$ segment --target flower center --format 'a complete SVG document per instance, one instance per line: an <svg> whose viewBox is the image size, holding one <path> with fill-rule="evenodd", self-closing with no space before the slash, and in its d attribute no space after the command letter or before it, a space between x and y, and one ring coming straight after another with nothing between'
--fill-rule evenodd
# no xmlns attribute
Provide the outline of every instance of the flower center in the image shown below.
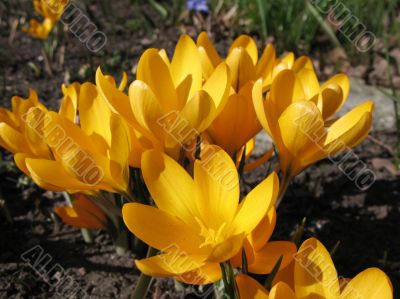
<svg viewBox="0 0 400 299"><path fill-rule="evenodd" d="M197 217L195 218L198 223L200 227L200 234L203 238L204 236L204 241L200 246L200 248L202 248L209 245L212 247L224 241L224 240L226 236L226 222L222 223L219 227L218 229L210 228L206 227L202 221L198 218Z"/></svg>

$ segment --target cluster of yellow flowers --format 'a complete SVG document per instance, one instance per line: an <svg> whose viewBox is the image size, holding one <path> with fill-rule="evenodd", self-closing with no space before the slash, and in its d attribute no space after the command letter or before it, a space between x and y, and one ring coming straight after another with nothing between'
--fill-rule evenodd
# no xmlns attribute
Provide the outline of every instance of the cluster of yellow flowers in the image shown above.
<svg viewBox="0 0 400 299"><path fill-rule="evenodd" d="M380 299L393 298L390 279L381 270L374 268L365 270L351 280L339 279L329 253L321 243L313 238L305 241L298 250L296 243L285 241L270 241L276 222L276 210L290 180L311 164L355 146L365 138L371 129L373 102L367 101L341 117L334 116L347 98L350 86L346 74L337 75L320 85L310 59L304 56L296 59L291 52L283 58L277 57L273 46L268 45L259 59L257 45L251 37L242 35L233 42L225 59L218 54L207 34L202 32L196 43L185 34L178 41L171 61L165 50L147 49L139 60L136 77L125 94L128 79L125 73L119 86L112 77L105 75L98 68L95 85L89 82L62 87L63 98L58 112L48 111L39 101L33 89L27 99L12 98L12 110L0 109L0 145L14 153L16 165L44 189L76 194L72 206L58 208L56 212L65 222L79 227L104 228L113 213L123 217L124 223L133 234L160 253L136 261L137 267L145 274L158 277L171 277L190 284L205 284L223 280L227 294L236 298L351 298ZM243 170L249 170L265 162L275 153L281 166L278 174L273 172L242 199L239 185ZM271 137L275 146L256 162L246 163L252 151L255 136L263 127ZM122 211L105 199L105 191L124 196ZM267 290L249 274L273 274ZM148 190L151 200L145 198Z"/></svg>
<svg viewBox="0 0 400 299"><path fill-rule="evenodd" d="M70 0L33 0L34 10L44 19L40 22L35 19L31 19L29 23L29 27L24 29L28 33L34 37L41 39L47 39L50 33L53 29L58 21L61 17L65 7L66 7Z"/></svg>

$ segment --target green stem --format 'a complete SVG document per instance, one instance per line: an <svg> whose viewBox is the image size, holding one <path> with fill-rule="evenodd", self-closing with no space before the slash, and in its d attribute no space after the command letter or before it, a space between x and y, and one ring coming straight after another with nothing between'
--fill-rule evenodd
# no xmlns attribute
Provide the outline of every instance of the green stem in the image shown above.
<svg viewBox="0 0 400 299"><path fill-rule="evenodd" d="M222 289L222 283L220 279L219 281L215 282L214 283L214 295L215 299L220 299L224 298L225 299L223 290Z"/></svg>
<svg viewBox="0 0 400 299"><path fill-rule="evenodd" d="M234 299L240 299L239 292L236 283L234 275L233 269L229 261L225 261L227 262L220 263L223 279L225 292L225 296L227 296L227 298Z"/></svg>
<svg viewBox="0 0 400 299"><path fill-rule="evenodd" d="M116 252L119 255L125 255L129 250L128 234L126 230L120 227L118 233L118 235L114 243Z"/></svg>
<svg viewBox="0 0 400 299"><path fill-rule="evenodd" d="M43 58L44 66L46 72L48 76L53 76L53 73L49 57L48 49L45 44L45 42L42 42L42 48L41 50Z"/></svg>
<svg viewBox="0 0 400 299"><path fill-rule="evenodd" d="M246 159L246 145L244 145L242 154L239 164L238 172L240 180L241 179L243 179L244 168ZM235 161L236 163L236 160Z"/></svg>
<svg viewBox="0 0 400 299"><path fill-rule="evenodd" d="M90 230L86 228L81 228L81 233L85 242L85 243L89 244L93 243L93 236L91 230Z"/></svg>
<svg viewBox="0 0 400 299"><path fill-rule="evenodd" d="M257 0L258 10L259 10L259 14L261 25L261 29L263 40L263 42L265 42L268 34L266 16L266 12L263 3L263 1L259 0Z"/></svg>
<svg viewBox="0 0 400 299"><path fill-rule="evenodd" d="M141 299L145 298L146 295L151 284L152 278L151 276L148 276L143 273L142 272L137 283L136 287L131 295L130 299ZM147 257L151 257L157 253L157 249L150 247L148 249Z"/></svg>
<svg viewBox="0 0 400 299"><path fill-rule="evenodd" d="M289 173L288 173L283 176L280 186L277 201L276 199L275 208L277 209L282 201L284 196L291 181L291 177Z"/></svg>

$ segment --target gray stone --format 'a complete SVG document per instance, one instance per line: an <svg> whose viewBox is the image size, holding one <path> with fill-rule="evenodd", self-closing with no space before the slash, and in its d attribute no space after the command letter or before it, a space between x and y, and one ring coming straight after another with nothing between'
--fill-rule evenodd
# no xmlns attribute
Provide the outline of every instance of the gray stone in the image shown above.
<svg viewBox="0 0 400 299"><path fill-rule="evenodd" d="M272 147L272 139L264 129L262 129L256 136L255 147L252 154L257 157L261 156Z"/></svg>
<svg viewBox="0 0 400 299"><path fill-rule="evenodd" d="M377 131L386 130L391 130L395 129L395 114L393 102L390 97L389 97L381 91L379 87L374 86L366 85L363 80L359 79L351 78L351 87L349 96L346 102L342 108L337 115L342 115L350 110L356 106L370 99L375 102L375 109L373 117L373 130ZM389 92L388 90L385 91Z"/></svg>

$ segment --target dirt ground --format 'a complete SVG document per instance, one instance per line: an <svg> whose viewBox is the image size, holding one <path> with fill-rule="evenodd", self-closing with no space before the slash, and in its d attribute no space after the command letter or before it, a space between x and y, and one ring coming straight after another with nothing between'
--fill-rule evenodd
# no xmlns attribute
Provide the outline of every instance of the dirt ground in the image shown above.
<svg viewBox="0 0 400 299"><path fill-rule="evenodd" d="M392 132L373 133L382 145L368 139L355 150L359 156L377 176L376 182L367 191L361 191L331 161L323 161L312 167L295 179L278 211L278 224L273 238L277 240L288 240L304 216L307 220L304 238L316 235L329 249L341 242L333 258L340 276L351 277L367 267L378 266L389 274L395 288L395 298L400 298L400 178L393 173L391 162L393 158L386 146L394 146L395 138ZM52 263L60 265L78 286L92 298L127 298L138 279L138 274L131 255L120 256L116 254L110 238L103 232L96 233L94 244L85 244L79 230L61 223L52 213L53 206L63 200L58 195L38 189L30 183L17 185L21 181L20 173L9 170L5 161L11 160L9 154L2 152L0 195L5 200L11 215L12 224L0 215L0 298L57 298L64 297L48 285L20 255L39 244L52 258ZM2 106L9 107L12 95L27 96L29 86L36 89L41 99L49 106L57 107L61 95L60 87L63 82L93 80L96 67L101 64L103 69L118 76L125 70L133 80L137 61L141 52L148 47L166 48L171 51L179 35L184 31L194 36L203 29L215 25L205 23L199 26L161 26L157 17L147 16L153 23L152 28L144 21L134 24L128 22L144 14L143 8L118 9L119 5L124 6L126 1L117 1L115 9L119 14L113 17L98 23L99 28L107 33L108 43L103 52L90 56L85 47L70 33L60 33L62 40L56 51L52 61L52 76L44 72L41 43L19 31L24 14L18 7L12 7L9 19L2 18L0 24L0 96ZM156 279L148 298L196 298L187 286L176 290L173 280ZM228 27L218 27L214 30L218 48L226 52L233 35ZM267 166L263 166L246 177L243 187L244 193L266 176ZM97 10L91 9L92 18L96 19Z"/></svg>

